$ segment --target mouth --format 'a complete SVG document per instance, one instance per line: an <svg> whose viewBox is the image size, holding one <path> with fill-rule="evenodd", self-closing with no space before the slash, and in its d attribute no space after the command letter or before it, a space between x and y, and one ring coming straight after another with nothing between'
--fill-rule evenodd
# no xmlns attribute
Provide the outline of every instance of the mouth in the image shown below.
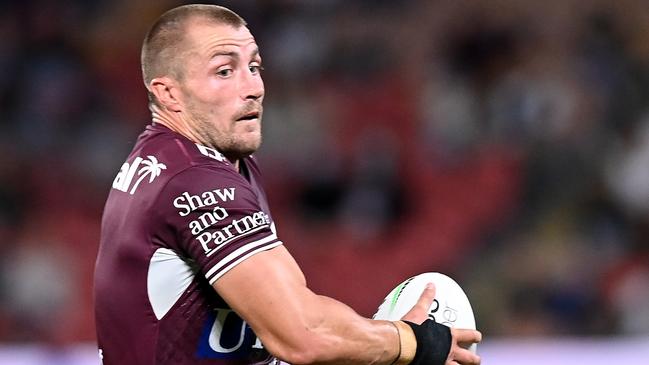
<svg viewBox="0 0 649 365"><path fill-rule="evenodd" d="M260 115L260 112L258 111L252 111L243 115L236 119L236 121L249 121L257 119L259 119Z"/></svg>

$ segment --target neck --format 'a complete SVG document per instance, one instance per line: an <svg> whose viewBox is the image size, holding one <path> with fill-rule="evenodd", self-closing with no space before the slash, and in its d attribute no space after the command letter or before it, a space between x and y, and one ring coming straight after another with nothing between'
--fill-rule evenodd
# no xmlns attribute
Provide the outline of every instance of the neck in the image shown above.
<svg viewBox="0 0 649 365"><path fill-rule="evenodd" d="M153 122L161 124L174 131L184 136L193 142L205 145L205 144L193 130L187 120L178 113L174 113L160 108L156 105L152 105L150 108Z"/></svg>
<svg viewBox="0 0 649 365"><path fill-rule="evenodd" d="M187 138L191 141L198 144L216 149L215 146L212 146L201 139L191 126L189 122L179 114L170 112L167 110L163 110L153 103L150 107L153 122L163 125L175 132L180 134ZM226 156L237 171L241 170L240 169L239 159L233 159Z"/></svg>

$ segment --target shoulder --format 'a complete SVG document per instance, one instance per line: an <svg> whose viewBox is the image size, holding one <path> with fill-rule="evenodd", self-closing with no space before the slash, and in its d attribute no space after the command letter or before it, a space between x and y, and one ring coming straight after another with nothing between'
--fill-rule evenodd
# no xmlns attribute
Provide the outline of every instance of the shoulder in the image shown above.
<svg viewBox="0 0 649 365"><path fill-rule="evenodd" d="M210 185L215 182L223 184L230 184L235 183L242 184L246 181L240 177L232 165L217 150L196 144L181 135L174 132L163 126L157 125L150 125L139 137L132 151L121 167L113 182L113 188L134 197L149 200L170 186L172 189L181 186L191 186Z"/></svg>
<svg viewBox="0 0 649 365"><path fill-rule="evenodd" d="M147 151L159 154L159 159L164 159L171 168L172 174L190 167L205 165L229 169L233 169L230 163L219 151L193 142L181 135L172 131L165 127L160 125L153 125L148 127L146 131L139 138L134 151L141 150L142 154Z"/></svg>

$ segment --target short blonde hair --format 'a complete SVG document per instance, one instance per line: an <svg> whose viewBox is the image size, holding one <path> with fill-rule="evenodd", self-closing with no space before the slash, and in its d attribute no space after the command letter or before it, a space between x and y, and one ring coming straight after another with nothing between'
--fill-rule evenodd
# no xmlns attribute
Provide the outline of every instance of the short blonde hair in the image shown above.
<svg viewBox="0 0 649 365"><path fill-rule="evenodd" d="M185 30L188 20L196 18L206 19L217 24L224 24L238 28L246 25L245 20L229 9L221 6L201 4L191 4L174 8L166 12L158 18L146 35L141 49L141 63L143 80L147 91L150 103L158 104L154 95L148 90L148 86L153 78L168 75L180 80L183 78L182 59L184 52L183 46L185 39Z"/></svg>

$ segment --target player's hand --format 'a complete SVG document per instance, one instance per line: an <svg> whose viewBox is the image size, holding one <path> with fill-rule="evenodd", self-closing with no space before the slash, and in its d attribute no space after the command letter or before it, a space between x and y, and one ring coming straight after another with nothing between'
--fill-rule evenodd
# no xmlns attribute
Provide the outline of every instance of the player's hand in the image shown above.
<svg viewBox="0 0 649 365"><path fill-rule="evenodd" d="M446 365L479 365L481 360L479 356L466 349L472 344L481 342L482 336L479 331L467 329L459 329L451 328L451 333L452 339L448 357L446 361ZM433 283L429 283L422 293L416 304L412 308L409 312L405 314L401 319L419 324L428 319L428 312L435 298L436 290Z"/></svg>
<svg viewBox="0 0 649 365"><path fill-rule="evenodd" d="M417 302L411 309L411 310L402 317L401 320L404 320L419 324L423 323L428 317L428 312L435 298L436 290L434 283L429 283L424 290L421 295Z"/></svg>
<svg viewBox="0 0 649 365"><path fill-rule="evenodd" d="M448 357L446 361L446 365L479 365L481 360L479 356L466 349L472 344L481 342L482 336L480 332L475 330L451 328L451 335L452 337L451 346Z"/></svg>

